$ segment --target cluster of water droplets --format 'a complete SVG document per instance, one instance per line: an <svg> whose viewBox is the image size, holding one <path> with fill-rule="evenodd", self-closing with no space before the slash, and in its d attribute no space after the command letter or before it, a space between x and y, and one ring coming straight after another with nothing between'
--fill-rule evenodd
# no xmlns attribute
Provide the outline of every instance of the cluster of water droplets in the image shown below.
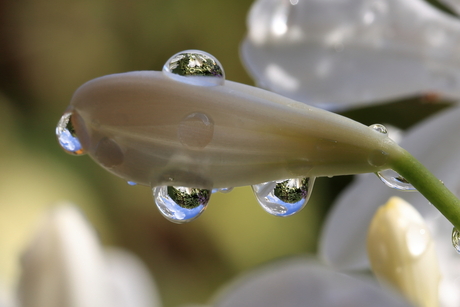
<svg viewBox="0 0 460 307"><path fill-rule="evenodd" d="M198 50L187 50L175 54L167 61L163 67L163 71L168 77L181 82L201 86L209 86L222 85L225 80L225 74L222 66L218 60L212 55L206 52Z"/></svg>
<svg viewBox="0 0 460 307"><path fill-rule="evenodd" d="M60 145L67 153L75 155L80 155L85 153L80 142L76 134L71 120L72 116L72 112L67 112L62 115L56 127L56 134L58 141Z"/></svg>
<svg viewBox="0 0 460 307"><path fill-rule="evenodd" d="M381 171L376 173L380 180L389 187L392 188L403 191L416 191L416 189L403 177L399 174L393 170L389 169ZM388 135L388 130L384 125L378 124L374 124L370 126L370 128L381 134Z"/></svg>

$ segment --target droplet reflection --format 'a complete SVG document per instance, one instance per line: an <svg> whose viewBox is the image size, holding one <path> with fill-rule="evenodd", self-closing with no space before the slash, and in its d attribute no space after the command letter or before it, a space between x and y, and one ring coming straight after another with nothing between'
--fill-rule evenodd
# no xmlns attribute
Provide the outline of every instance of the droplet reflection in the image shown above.
<svg viewBox="0 0 460 307"><path fill-rule="evenodd" d="M315 179L316 178L293 178L295 179L290 179L278 181L268 182L252 186L254 192L259 203L262 207L265 210L269 213L276 216L290 216L300 211L306 204L310 196Z"/></svg>
<svg viewBox="0 0 460 307"><path fill-rule="evenodd" d="M460 233L454 226L452 233L452 242L453 246L460 255Z"/></svg>
<svg viewBox="0 0 460 307"><path fill-rule="evenodd" d="M152 188L155 202L162 215L169 220L175 223L186 223L198 217L205 209L209 201L211 191L206 189L191 188L185 187L162 186Z"/></svg>
<svg viewBox="0 0 460 307"><path fill-rule="evenodd" d="M368 126L372 129L382 134L386 135L388 134L388 130L387 129L384 125L380 124L374 124L370 126Z"/></svg>
<svg viewBox="0 0 460 307"><path fill-rule="evenodd" d="M404 178L396 172L390 169L386 170L384 170L377 173L376 172L377 175L383 183L385 183L388 187L403 191L416 191L416 189Z"/></svg>
<svg viewBox="0 0 460 307"><path fill-rule="evenodd" d="M67 153L75 155L81 155L85 153L79 140L76 134L71 120L72 112L66 112L61 118L58 123L56 127L56 135L58 139L60 145Z"/></svg>
<svg viewBox="0 0 460 307"><path fill-rule="evenodd" d="M178 81L194 85L206 86L223 85L225 78L225 74L222 66L218 60L213 56L206 52L198 50L185 50L174 55L167 61L163 67L163 72L168 76Z"/></svg>

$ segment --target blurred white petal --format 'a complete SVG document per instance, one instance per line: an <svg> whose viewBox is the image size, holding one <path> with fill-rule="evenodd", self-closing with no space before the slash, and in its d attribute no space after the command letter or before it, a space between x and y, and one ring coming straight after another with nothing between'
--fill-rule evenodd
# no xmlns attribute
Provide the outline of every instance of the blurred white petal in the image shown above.
<svg viewBox="0 0 460 307"><path fill-rule="evenodd" d="M157 290L154 282L148 273L148 268L144 265L142 261L133 254L120 249L111 248L106 251L106 257L108 268L109 278L112 284L113 296L116 300L119 307L161 307L160 295Z"/></svg>
<svg viewBox="0 0 460 307"><path fill-rule="evenodd" d="M61 204L49 212L42 221L32 241L21 259L22 272L19 284L18 294L20 307L152 307L161 306L155 285L149 275L146 267L132 254L118 250L103 251L96 233L77 208L69 204Z"/></svg>
<svg viewBox="0 0 460 307"><path fill-rule="evenodd" d="M30 245L21 259L22 273L19 285L19 297L21 307L102 307L115 306L110 300L106 270L103 255L95 232L76 208L70 205L65 205L54 208L44 219Z"/></svg>
<svg viewBox="0 0 460 307"><path fill-rule="evenodd" d="M439 93L448 98L460 98L460 57L458 52L460 21L438 10L421 0L306 0L300 1L278 0L258 0L253 4L247 20L248 34L242 45L242 58L248 70L260 86L294 99L325 108L338 108L379 102L400 97L428 93Z"/></svg>
<svg viewBox="0 0 460 307"><path fill-rule="evenodd" d="M413 205L425 220L436 243L436 248L443 278L440 287L442 305L451 307L458 306L460 299L460 293L456 291L451 291L454 284L460 285L457 280L460 276L460 266L454 264L460 259L451 243L452 224L439 213L437 209L430 204L418 193L401 192L387 187L372 174L366 174L357 177L354 183L341 194L326 220L320 241L320 254L323 259L334 267L347 270L368 268L369 264L366 255L366 235L369 224L378 207L383 204L393 195L397 195ZM460 131L460 107L453 107L431 117L409 130L400 145L409 151L439 178L453 192L459 197L460 191L460 158L460 142L458 142L458 131Z"/></svg>
<svg viewBox="0 0 460 307"><path fill-rule="evenodd" d="M220 307L263 307L272 306L295 307L316 307L371 306L375 307L382 306L412 306L394 293L378 287L374 283L365 282L331 270L314 261L299 258L282 261L262 268L238 278L217 297L216 302L213 306Z"/></svg>
<svg viewBox="0 0 460 307"><path fill-rule="evenodd" d="M386 204L378 209L370 224L367 240L367 250L372 270L377 277L385 282L390 283L416 305L423 307L434 307L439 306L438 289L440 278L439 265L436 255L435 246L427 226L421 216L409 203L398 197L392 197Z"/></svg>
<svg viewBox="0 0 460 307"><path fill-rule="evenodd" d="M460 15L460 1L458 0L438 0L441 2L447 6L447 7L451 9L458 15Z"/></svg>

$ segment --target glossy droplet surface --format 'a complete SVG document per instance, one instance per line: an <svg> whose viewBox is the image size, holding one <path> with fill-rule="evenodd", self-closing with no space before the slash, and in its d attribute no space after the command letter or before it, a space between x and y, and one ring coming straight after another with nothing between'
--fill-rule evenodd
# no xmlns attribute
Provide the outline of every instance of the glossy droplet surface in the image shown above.
<svg viewBox="0 0 460 307"><path fill-rule="evenodd" d="M222 66L218 60L213 56L206 52L198 50L186 50L173 55L165 64L162 71L168 76L178 81L195 85L204 86L223 85L225 78L225 74Z"/></svg>
<svg viewBox="0 0 460 307"><path fill-rule="evenodd" d="M127 184L133 186L137 185L137 183L132 181L127 181Z"/></svg>
<svg viewBox="0 0 460 307"><path fill-rule="evenodd" d="M230 193L234 188L232 187L228 187L230 188L224 188L214 189L213 188L212 193L222 192L220 193Z"/></svg>
<svg viewBox="0 0 460 307"><path fill-rule="evenodd" d="M252 186L253 190L258 201L264 210L273 215L278 216L290 216L300 211L306 204L310 196L314 181L315 178L296 178L292 179L268 182Z"/></svg>
<svg viewBox="0 0 460 307"><path fill-rule="evenodd" d="M372 129L382 134L388 135L386 134L388 134L388 130L387 129L384 125L380 124L374 124L370 126L368 126Z"/></svg>
<svg viewBox="0 0 460 307"><path fill-rule="evenodd" d="M75 155L80 155L85 153L80 142L75 132L73 125L71 121L72 113L67 111L61 118L58 123L56 129L56 135L58 139L60 145L67 153Z"/></svg>
<svg viewBox="0 0 460 307"><path fill-rule="evenodd" d="M379 172L375 174L380 178L380 180L385 183L388 187L403 191L416 191L416 189L404 178L396 172L390 169Z"/></svg>
<svg viewBox="0 0 460 307"><path fill-rule="evenodd" d="M452 242L453 246L460 255L460 233L454 226L452 233Z"/></svg>
<svg viewBox="0 0 460 307"><path fill-rule="evenodd" d="M188 147L195 148L204 148L212 140L214 132L214 123L210 117L203 113L192 113L185 117L180 123L178 129L178 137L182 144Z"/></svg>
<svg viewBox="0 0 460 307"><path fill-rule="evenodd" d="M191 188L185 187L165 186L153 187L153 193L155 202L162 215L169 220L175 223L186 223L198 217L205 209L209 201L211 191L206 189Z"/></svg>

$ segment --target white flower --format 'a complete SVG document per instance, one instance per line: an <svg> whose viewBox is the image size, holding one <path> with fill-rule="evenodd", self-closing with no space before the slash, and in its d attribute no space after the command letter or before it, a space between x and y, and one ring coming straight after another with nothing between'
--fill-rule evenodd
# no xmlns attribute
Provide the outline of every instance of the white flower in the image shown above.
<svg viewBox="0 0 460 307"><path fill-rule="evenodd" d="M396 294L387 289L378 287L372 279L361 280L332 270L311 259L296 258L276 262L246 274L234 281L215 298L213 307L240 307L244 306L259 307L319 307L368 306L378 307L397 306L412 306Z"/></svg>
<svg viewBox="0 0 460 307"><path fill-rule="evenodd" d="M75 207L68 205L64 205L55 208L44 218L30 245L25 252L21 260L22 272L19 283L17 307L154 307L161 306L155 286L143 264L135 257L128 252L113 249L105 252L99 244L96 233Z"/></svg>
<svg viewBox="0 0 460 307"><path fill-rule="evenodd" d="M422 0L301 0L258 0L253 4L247 20L248 34L242 46L242 58L249 72L260 86L294 99L325 108L341 108L385 101L391 99L434 92L449 98L460 98L459 74L460 56L457 51L459 44L460 21L438 10Z"/></svg>
<svg viewBox="0 0 460 307"><path fill-rule="evenodd" d="M320 255L328 263L336 268L348 270L368 268L369 264L366 255L366 235L369 224L378 207L383 204L393 195L399 196L414 206L420 213L426 222L435 242L442 275L440 290L441 306L456 306L460 305L460 295L457 290L459 285L457 279L460 275L460 268L457 264L460 258L452 246L451 240L452 224L448 221L419 193L402 192L388 188L372 174L367 174L358 177L353 185L348 188L338 199L325 222L320 245ZM454 107L433 116L409 130L402 140L401 145L408 150L440 179L452 191L459 196L460 178L458 171L460 167L458 133L460 129L460 107Z"/></svg>

